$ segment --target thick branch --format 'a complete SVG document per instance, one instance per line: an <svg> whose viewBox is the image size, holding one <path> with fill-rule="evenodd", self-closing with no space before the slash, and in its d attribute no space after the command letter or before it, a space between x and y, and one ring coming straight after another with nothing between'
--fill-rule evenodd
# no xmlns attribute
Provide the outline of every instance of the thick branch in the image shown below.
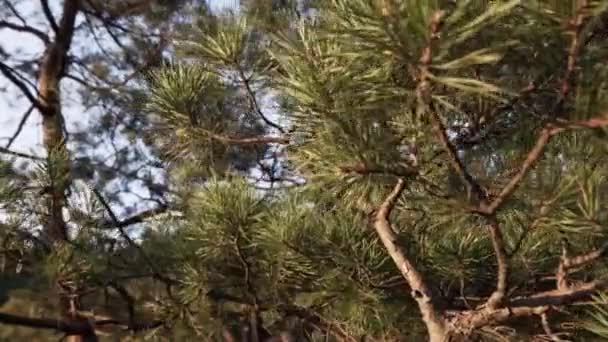
<svg viewBox="0 0 608 342"><path fill-rule="evenodd" d="M127 330L135 332L149 329L153 329L163 325L165 322L159 321L125 323L121 321L113 319L106 319L89 322L85 321L79 322L67 322L60 319L40 318L33 318L5 313L0 313L0 324L14 325L38 329L44 329L53 330L67 334L82 335L94 335L94 327L99 326L114 325L123 327Z"/></svg>
<svg viewBox="0 0 608 342"><path fill-rule="evenodd" d="M426 325L432 340L439 340L440 336L444 335L446 330L444 319L436 307L433 295L422 275L417 270L406 254L397 243L398 238L393 231L389 219L390 214L405 187L405 180L399 179L393 190L379 207L375 218L374 227L382 242L404 278L407 282L411 289L411 295L417 302Z"/></svg>
<svg viewBox="0 0 608 342"><path fill-rule="evenodd" d="M88 323L72 322L65 322L59 319L33 318L27 317L4 313L0 313L0 324L5 324L21 326L39 329L47 329L62 332L69 334L90 334L93 332L92 328Z"/></svg>
<svg viewBox="0 0 608 342"><path fill-rule="evenodd" d="M466 336L469 332L486 326L493 325L513 319L521 317L527 317L541 315L549 310L549 306L522 306L520 307L505 307L487 311L489 310L466 311L457 313L455 317L451 321L451 325L455 326L454 333L461 333Z"/></svg>
<svg viewBox="0 0 608 342"><path fill-rule="evenodd" d="M56 22L48 3L48 0L41 0L41 4L42 6L43 12L53 31L57 33L59 30L59 28Z"/></svg>

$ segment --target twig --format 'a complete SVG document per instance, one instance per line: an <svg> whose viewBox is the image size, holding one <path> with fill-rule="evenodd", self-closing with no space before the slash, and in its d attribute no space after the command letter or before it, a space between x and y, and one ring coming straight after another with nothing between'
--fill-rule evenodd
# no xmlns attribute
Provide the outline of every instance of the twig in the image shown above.
<svg viewBox="0 0 608 342"><path fill-rule="evenodd" d="M488 307L495 308L499 307L504 301L508 287L508 260L502 233L498 221L494 216L489 219L489 227L492 244L497 263L497 280L496 289L489 298L487 302Z"/></svg>
<svg viewBox="0 0 608 342"><path fill-rule="evenodd" d="M368 166L363 163L356 163L358 164L344 165L338 166L339 170L344 173L355 173L360 175L379 174L392 175L398 177L412 177L418 175L418 171L411 169L396 169L392 168L380 167Z"/></svg>
<svg viewBox="0 0 608 342"><path fill-rule="evenodd" d="M290 143L290 137L281 137L263 136L249 137L245 138L237 137L231 137L208 133L208 136L215 140L226 144L235 145L241 145L245 146L249 145L270 144L268 143L286 144Z"/></svg>
<svg viewBox="0 0 608 342"><path fill-rule="evenodd" d="M0 20L0 28L7 28L19 32L29 33L32 34L41 40L44 44L48 44L50 42L49 38L46 34L39 30L35 28L28 25L20 25L9 22L5 20Z"/></svg>
<svg viewBox="0 0 608 342"><path fill-rule="evenodd" d="M111 222L104 224L105 227L120 228L124 228L136 224L145 222L145 220L161 214L167 211L168 207L163 205L149 210L143 211L135 215L122 220L117 223L113 220Z"/></svg>
<svg viewBox="0 0 608 342"><path fill-rule="evenodd" d="M553 341L556 342L569 342L566 340L564 340L559 337L558 334L554 333L551 328L550 324L548 320L548 314L545 312L540 315L542 325L546 335Z"/></svg>
<svg viewBox="0 0 608 342"><path fill-rule="evenodd" d="M606 243L599 248L587 253L572 257L568 257L566 247L563 248L562 254L559 265L556 272L556 277L557 289L564 290L568 289L567 277L571 270L584 266L600 258L605 255L608 250L608 243Z"/></svg>
<svg viewBox="0 0 608 342"><path fill-rule="evenodd" d="M42 109L43 107L39 101L36 97L28 87L26 83L17 76L15 71L9 66L2 62L0 62L0 71L5 77L9 79L9 81L19 88L26 98L38 109Z"/></svg>
<svg viewBox="0 0 608 342"><path fill-rule="evenodd" d="M555 124L549 124L544 127L539 134L535 145L528 153L520 169L500 192L496 198L488 205L481 204L478 209L480 213L487 215L493 215L517 189L523 179L542 155L545 147L553 136L570 129L593 128L599 128L608 126L608 113L603 114L586 120L575 122L566 122Z"/></svg>
<svg viewBox="0 0 608 342"><path fill-rule="evenodd" d="M31 105L28 110L24 113L21 119L15 132L9 140L4 148L8 149L10 148L13 142L14 142L21 132L27 121L29 117L33 111L34 107L35 106Z"/></svg>
<svg viewBox="0 0 608 342"><path fill-rule="evenodd" d="M108 213L115 226L118 230L120 234L127 242L131 246L137 250L141 255L150 268L154 273L154 277L168 284L175 283L175 281L161 274L152 260L143 249L143 248L132 239L124 229L124 226L120 226L120 222L108 203L103 196L97 189L93 187L92 190L102 205Z"/></svg>
<svg viewBox="0 0 608 342"><path fill-rule="evenodd" d="M583 23L586 16L584 12L587 7L587 0L578 0L578 7L574 18L569 23L568 33L572 35L571 43L568 51L566 71L565 72L560 83L558 98L552 111L553 116L558 116L563 108L563 105L568 94L573 87L573 79L578 55L581 48L580 39L580 34L583 27Z"/></svg>
<svg viewBox="0 0 608 342"><path fill-rule="evenodd" d="M240 78L243 83L245 87L246 92L250 101L251 105L255 111L265 123L272 127L276 129L281 133L285 134L285 130L282 127L268 119L262 111L256 98L255 93L251 87L250 83L250 79L246 77L243 69L238 61L235 61L234 63Z"/></svg>
<svg viewBox="0 0 608 342"><path fill-rule="evenodd" d="M33 160L42 161L46 160L45 158L32 155L20 152L13 151L3 147L0 147L0 153L11 155L13 156L20 157Z"/></svg>

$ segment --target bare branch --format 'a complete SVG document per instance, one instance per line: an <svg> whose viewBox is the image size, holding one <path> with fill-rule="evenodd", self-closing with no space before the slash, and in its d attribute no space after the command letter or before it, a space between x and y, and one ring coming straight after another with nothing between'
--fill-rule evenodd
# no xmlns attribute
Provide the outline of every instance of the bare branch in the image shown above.
<svg viewBox="0 0 608 342"><path fill-rule="evenodd" d="M67 322L61 319L41 318L34 318L4 313L0 313L0 324L4 324L21 326L39 329L43 329L52 330L69 334L73 334L91 336L95 335L94 327L99 326L111 325L122 326L127 330L135 332L149 329L153 329L161 326L165 323L161 321L140 322L126 323L119 320L111 319L96 320L91 322L86 321L78 322Z"/></svg>
<svg viewBox="0 0 608 342"><path fill-rule="evenodd" d="M32 112L33 112L34 107L33 105L29 107L29 108L23 115L14 134L11 137L4 148L9 149L21 132L27 121Z"/></svg>
<svg viewBox="0 0 608 342"><path fill-rule="evenodd" d="M0 153L1 153L14 156L33 160L42 161L47 160L44 158L20 152L16 152L3 147L0 147Z"/></svg>
<svg viewBox="0 0 608 342"><path fill-rule="evenodd" d="M421 273L417 271L416 267L397 243L398 238L393 231L389 219L390 214L396 204L397 200L405 189L405 180L399 179L393 190L379 207L375 218L374 227L383 244L399 270L411 289L411 295L417 302L424 321L431 336L443 336L445 332L445 323L443 317L436 307L435 300L431 291Z"/></svg>
<svg viewBox="0 0 608 342"><path fill-rule="evenodd" d="M455 328L455 333L462 333L466 335L469 332L482 327L507 321L515 318L535 316L539 315L549 310L549 306L523 306L519 307L505 307L487 311L488 310L465 311L456 313L454 318L449 321Z"/></svg>
<svg viewBox="0 0 608 342"><path fill-rule="evenodd" d="M162 274L158 269L152 260L140 245L135 242L128 234L124 229L124 226L121 226L121 221L119 220L114 212L99 190L92 188L92 190L104 208L107 212L120 234L127 242L130 246L136 249L150 268L154 275L157 279L161 280L167 284L172 284L176 282L174 280Z"/></svg>
<svg viewBox="0 0 608 342"><path fill-rule="evenodd" d="M556 342L566 342L566 340L561 339L558 334L554 333L550 325L548 318L548 314L545 312L540 315L542 325L546 335L553 341Z"/></svg>
<svg viewBox="0 0 608 342"><path fill-rule="evenodd" d="M588 298L600 290L608 288L608 280L597 280L570 287L566 289L557 289L543 292L527 297L521 297L512 299L509 303L509 307L521 307L526 306L530 307L551 306L559 306L569 304L582 299Z"/></svg>
<svg viewBox="0 0 608 342"><path fill-rule="evenodd" d="M39 109L41 108L41 104L25 82L17 75L16 71L6 64L0 61L0 72L11 82L18 87L25 96L33 105Z"/></svg>
<svg viewBox="0 0 608 342"><path fill-rule="evenodd" d="M266 124L276 129L281 133L286 133L282 127L268 119L263 112L257 100L255 93L252 88L250 83L250 79L246 76L243 69L239 63L235 60L235 66L237 70L239 76L244 86L252 107L254 110Z"/></svg>
<svg viewBox="0 0 608 342"><path fill-rule="evenodd" d="M455 146L450 141L447 135L445 126L443 124L442 120L436 112L435 110L431 110L431 116L433 129L439 140L448 154L450 163L452 167L465 182L472 193L476 195L478 201L483 201L487 196L481 187L467 170L465 166L458 156Z"/></svg>
<svg viewBox="0 0 608 342"><path fill-rule="evenodd" d="M72 322L68 323L59 319L33 318L4 313L0 313L0 324L4 324L22 326L33 328L53 330L70 334L94 334L93 330L90 324L86 323Z"/></svg>
<svg viewBox="0 0 608 342"><path fill-rule="evenodd" d="M0 29L5 28L13 30L19 32L32 34L41 40L44 44L48 44L50 41L49 37L43 32L33 27L26 25L20 25L6 21L7 20L0 20Z"/></svg>
<svg viewBox="0 0 608 342"><path fill-rule="evenodd" d="M497 220L494 216L489 219L489 227L492 244L497 262L497 282L496 289L489 298L487 302L488 307L493 308L499 307L503 302L507 293L508 281L508 260L502 233Z"/></svg>
<svg viewBox="0 0 608 342"><path fill-rule="evenodd" d="M12 12L14 16L20 20L23 25L26 25L26 21L23 16L19 13L11 2L10 0L5 0L3 1L6 7Z"/></svg>
<svg viewBox="0 0 608 342"><path fill-rule="evenodd" d="M48 3L48 0L41 0L41 4L42 6L43 12L49 23L49 24L54 32L56 33L60 30L56 22Z"/></svg>
<svg viewBox="0 0 608 342"><path fill-rule="evenodd" d="M136 224L145 222L145 220L166 212L169 208L166 206L159 206L159 207L144 211L132 216L118 222L113 221L106 226L109 226L119 228L124 228Z"/></svg>

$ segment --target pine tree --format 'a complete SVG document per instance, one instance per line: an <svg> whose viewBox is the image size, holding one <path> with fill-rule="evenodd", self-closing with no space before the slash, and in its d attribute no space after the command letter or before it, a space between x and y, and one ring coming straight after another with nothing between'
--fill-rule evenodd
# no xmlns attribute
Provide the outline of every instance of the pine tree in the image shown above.
<svg viewBox="0 0 608 342"><path fill-rule="evenodd" d="M607 2L587 0L432 1L386 0L264 1L246 1L239 12L215 16L203 11L198 20L181 28L171 61L146 69L140 116L152 127L147 136L165 162L171 210L122 220L99 191L71 184L74 196L65 205L76 236L40 257L44 250L18 244L28 240L14 236L5 247L11 269L27 266L28 273L17 281L60 279L65 287L82 289L95 310L81 327L63 318L61 326L43 326L48 320L32 320L40 327L67 333L76 328L122 337L112 326L159 340L290 341L369 341L584 340L606 335L606 224L606 128L608 124L606 57ZM49 207L17 191L37 180L55 184L62 165L46 161L35 176L25 177L8 165L0 167L0 195L10 214L3 231L24 232L8 225L38 227L24 213ZM144 233L135 239L126 228L132 223L144 223ZM0 314L0 323L23 324L10 314Z"/></svg>
<svg viewBox="0 0 608 342"><path fill-rule="evenodd" d="M261 334L284 331L317 339L327 333L337 340L355 340L361 337L441 341L495 338L528 339L538 334L555 339L564 334L583 336L582 330L556 331L556 321L579 321L584 314L574 306L568 316L560 309L585 300L605 287L603 263L599 260L605 250L604 180L606 111L604 66L600 62L606 55L604 13L606 5L603 1L503 1L493 2L333 0L319 3L312 15L291 18L286 25L259 26L259 17L240 17L224 19L216 29L180 43L192 58L182 61L190 73L173 66L163 71L192 85L204 78L210 88L254 84L259 92L270 91L286 121L285 130L258 136L215 125L191 125L193 116L198 124L217 115L199 106L189 111L150 103L150 109L192 142L203 141L209 150L219 144L243 149L268 143L284 145L284 173L306 178L306 185L261 194L251 189L244 180L223 177L190 186L184 201L183 233L192 244L192 255L183 270L185 302L196 305L200 316L195 330L208 332L217 322L224 327L236 321L247 322L249 340L259 340ZM248 44L254 31L262 31L263 43ZM243 69L248 76L234 82L229 76ZM176 96L162 99L179 103Z"/></svg>

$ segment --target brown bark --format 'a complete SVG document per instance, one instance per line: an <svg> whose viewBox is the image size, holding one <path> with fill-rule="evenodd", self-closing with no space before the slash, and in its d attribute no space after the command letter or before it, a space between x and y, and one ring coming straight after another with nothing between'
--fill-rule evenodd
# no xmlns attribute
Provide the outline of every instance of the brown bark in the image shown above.
<svg viewBox="0 0 608 342"><path fill-rule="evenodd" d="M497 263L497 281L496 288L490 297L487 302L488 307L493 308L499 307L503 302L506 296L508 288L508 277L509 273L508 264L508 259L502 234L499 224L495 217L493 217L488 219L490 224L489 225L490 235Z"/></svg>
<svg viewBox="0 0 608 342"><path fill-rule="evenodd" d="M418 304L424 322L429 333L430 341L434 342L445 341L447 330L444 317L438 309L435 303L436 299L421 273L420 274L413 263L397 243L397 238L391 226L389 219L390 214L398 199L405 187L405 182L401 179L399 179L393 190L380 206L377 212L374 224L375 229L386 249L404 278L407 282L411 289L411 294Z"/></svg>
<svg viewBox="0 0 608 342"><path fill-rule="evenodd" d="M62 17L58 25L54 27L55 37L47 46L42 59L37 82L38 97L37 101L39 111L42 117L42 129L43 143L46 149L48 157L48 166L51 183L46 194L47 216L44 227L44 231L51 245L58 245L66 242L69 237L63 213L63 209L66 203L66 192L70 182L69 171L69 157L65 142L64 129L64 121L61 109L60 83L67 65L67 60L74 32L75 21L80 9L81 4L80 0L64 0L62 8ZM59 299L60 311L62 319L66 324L89 325L88 320L78 315L79 307L76 289L65 290L60 289ZM66 342L96 341L96 336L91 328L88 333L76 332L67 332ZM47 15L50 22L54 22L50 11Z"/></svg>

